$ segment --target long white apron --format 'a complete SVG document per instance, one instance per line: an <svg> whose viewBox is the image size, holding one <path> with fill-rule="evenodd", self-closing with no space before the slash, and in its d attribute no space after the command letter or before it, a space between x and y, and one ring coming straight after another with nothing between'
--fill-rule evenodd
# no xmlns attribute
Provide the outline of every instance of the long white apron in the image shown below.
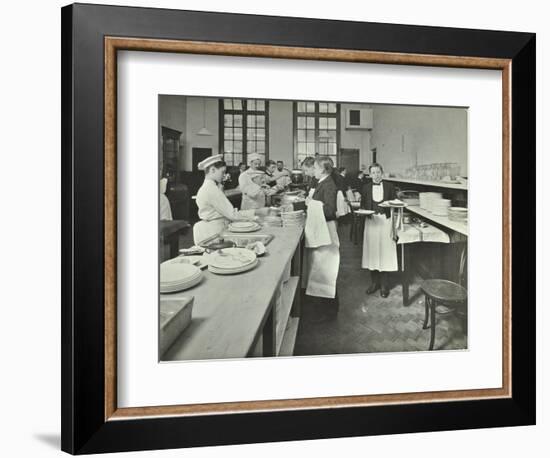
<svg viewBox="0 0 550 458"><path fill-rule="evenodd" d="M219 218L210 221L202 220L197 222L193 227L193 233L194 241L195 245L198 245L208 238L220 233L225 229L227 220L224 218Z"/></svg>
<svg viewBox="0 0 550 458"><path fill-rule="evenodd" d="M388 218L384 215L374 214L369 218L365 218L365 222L363 246L362 268L381 271L396 271L398 267L396 244L391 235L392 223L392 219Z"/></svg>
<svg viewBox="0 0 550 458"><path fill-rule="evenodd" d="M336 223L335 221L328 221L327 225L332 243L315 248L304 248L304 262L303 283L306 287L306 294L311 296L327 298L335 298L336 286L340 263L339 240Z"/></svg>

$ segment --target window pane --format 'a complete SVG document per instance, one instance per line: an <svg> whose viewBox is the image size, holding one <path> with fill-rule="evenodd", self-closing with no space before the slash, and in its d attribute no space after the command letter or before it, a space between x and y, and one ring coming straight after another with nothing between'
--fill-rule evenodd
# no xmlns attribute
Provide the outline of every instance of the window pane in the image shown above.
<svg viewBox="0 0 550 458"><path fill-rule="evenodd" d="M298 102L297 106L297 110L300 114L301 113L305 112L305 102Z"/></svg>
<svg viewBox="0 0 550 458"><path fill-rule="evenodd" d="M306 127L306 118L304 117L298 117L297 120L297 125L298 129L305 129Z"/></svg>
<svg viewBox="0 0 550 458"><path fill-rule="evenodd" d="M233 125L237 127L242 127L242 115L234 115L233 120Z"/></svg>
<svg viewBox="0 0 550 458"><path fill-rule="evenodd" d="M255 142L253 141L247 141L247 153L250 153L255 152Z"/></svg>
<svg viewBox="0 0 550 458"><path fill-rule="evenodd" d="M304 155L307 154L306 144L304 143L298 143L298 154Z"/></svg>
<svg viewBox="0 0 550 458"><path fill-rule="evenodd" d="M233 156L231 155L224 155L224 160L227 166L228 165L232 165L234 164L233 160Z"/></svg>
<svg viewBox="0 0 550 458"><path fill-rule="evenodd" d="M328 118L328 128L332 130L336 130L337 121L336 118Z"/></svg>
<svg viewBox="0 0 550 458"><path fill-rule="evenodd" d="M229 110L233 109L232 108L232 99L224 99L224 109Z"/></svg>
<svg viewBox="0 0 550 458"><path fill-rule="evenodd" d="M336 113L337 111L337 104L335 103L328 103L328 112L331 113Z"/></svg>
<svg viewBox="0 0 550 458"><path fill-rule="evenodd" d="M227 126L232 126L233 124L233 116L229 114L225 114L227 115L224 115L224 125Z"/></svg>
<svg viewBox="0 0 550 458"><path fill-rule="evenodd" d="M313 102L307 102L306 105L306 111L311 113L315 112L315 103Z"/></svg>
<svg viewBox="0 0 550 458"><path fill-rule="evenodd" d="M259 111L265 111L265 101L263 100L257 100L256 103L256 109Z"/></svg>
<svg viewBox="0 0 550 458"><path fill-rule="evenodd" d="M315 127L315 118L313 117L308 117L307 120L307 128L310 129L314 129Z"/></svg>
<svg viewBox="0 0 550 458"><path fill-rule="evenodd" d="M235 140L242 140L243 134L243 129L241 128L234 128L233 131L233 136Z"/></svg>
<svg viewBox="0 0 550 458"><path fill-rule="evenodd" d="M256 145L256 151L261 154L265 152L265 143L263 142L257 142Z"/></svg>
<svg viewBox="0 0 550 458"><path fill-rule="evenodd" d="M321 103L323 102L319 103L319 111L322 113L326 113L328 110L328 104L326 103Z"/></svg>
<svg viewBox="0 0 550 458"><path fill-rule="evenodd" d="M234 152L241 153L242 151L242 141L234 141Z"/></svg>
<svg viewBox="0 0 550 458"><path fill-rule="evenodd" d="M224 139L228 140L233 139L233 129L231 128L225 128L224 131Z"/></svg>
<svg viewBox="0 0 550 458"><path fill-rule="evenodd" d="M240 99L233 99L233 109L236 110L242 110L242 100Z"/></svg>
<svg viewBox="0 0 550 458"><path fill-rule="evenodd" d="M231 153L233 150L233 142L231 141L225 141L224 144L224 152L229 153Z"/></svg>
<svg viewBox="0 0 550 458"><path fill-rule="evenodd" d="M265 130L263 129L256 129L256 139L259 140L265 140Z"/></svg>
<svg viewBox="0 0 550 458"><path fill-rule="evenodd" d="M315 131L313 130L308 130L307 133L307 141L310 142L314 142L315 140Z"/></svg>
<svg viewBox="0 0 550 458"><path fill-rule="evenodd" d="M298 130L297 133L297 138L299 142L301 142L306 140L306 131L304 130Z"/></svg>
<svg viewBox="0 0 550 458"><path fill-rule="evenodd" d="M327 118L321 117L319 119L319 129L322 130L326 130L328 125L328 121Z"/></svg>
<svg viewBox="0 0 550 458"><path fill-rule="evenodd" d="M256 126L255 117L256 119L255 115L248 115L247 118L247 126L250 127L254 127Z"/></svg>
<svg viewBox="0 0 550 458"><path fill-rule="evenodd" d="M255 111L256 109L256 101L254 100L248 100L247 103L247 109L250 110Z"/></svg>
<svg viewBox="0 0 550 458"><path fill-rule="evenodd" d="M250 140L254 140L256 137L256 130L253 128L248 128L247 131L247 139Z"/></svg>
<svg viewBox="0 0 550 458"><path fill-rule="evenodd" d="M257 115L256 118L256 127L264 128L265 126L265 116L261 115Z"/></svg>
<svg viewBox="0 0 550 458"><path fill-rule="evenodd" d="M307 143L306 149L306 153L309 155L314 155L315 153L315 144L313 143Z"/></svg>
<svg viewBox="0 0 550 458"><path fill-rule="evenodd" d="M329 146L329 154L334 155L338 154L337 153L337 147L336 143L330 143Z"/></svg>
<svg viewBox="0 0 550 458"><path fill-rule="evenodd" d="M233 164L236 165L237 165L242 162L242 154L234 154L233 157Z"/></svg>

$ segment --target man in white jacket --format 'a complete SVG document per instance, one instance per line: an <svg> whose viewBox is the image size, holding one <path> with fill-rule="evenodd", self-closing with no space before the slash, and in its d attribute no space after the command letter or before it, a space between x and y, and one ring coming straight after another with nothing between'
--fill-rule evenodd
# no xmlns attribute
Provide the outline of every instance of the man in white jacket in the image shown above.
<svg viewBox="0 0 550 458"><path fill-rule="evenodd" d="M249 168L239 175L239 187L242 193L241 210L256 209L265 207L266 203L266 195L270 195L274 193L266 183L265 185L265 172L260 170L261 162L261 157L256 153L251 153L248 157Z"/></svg>

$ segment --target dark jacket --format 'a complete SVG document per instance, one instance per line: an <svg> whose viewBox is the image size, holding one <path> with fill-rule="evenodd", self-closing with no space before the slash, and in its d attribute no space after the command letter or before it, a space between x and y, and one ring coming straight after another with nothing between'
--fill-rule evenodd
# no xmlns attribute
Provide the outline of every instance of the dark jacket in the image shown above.
<svg viewBox="0 0 550 458"><path fill-rule="evenodd" d="M331 176L336 186L336 188L344 193L347 189L346 183L345 182L345 178L335 169L333 169Z"/></svg>
<svg viewBox="0 0 550 458"><path fill-rule="evenodd" d="M336 198L338 190L331 175L329 175L320 182L316 184L315 190L312 196L312 199L322 201L324 214L327 221L336 220Z"/></svg>
<svg viewBox="0 0 550 458"><path fill-rule="evenodd" d="M371 181L363 185L361 192L361 208L368 210L374 210L376 213L385 214L388 219L390 216L390 209L388 208L379 207L377 203L373 201L373 182ZM396 193L394 185L391 183L383 180L383 198L382 202L389 200L392 200L396 198Z"/></svg>

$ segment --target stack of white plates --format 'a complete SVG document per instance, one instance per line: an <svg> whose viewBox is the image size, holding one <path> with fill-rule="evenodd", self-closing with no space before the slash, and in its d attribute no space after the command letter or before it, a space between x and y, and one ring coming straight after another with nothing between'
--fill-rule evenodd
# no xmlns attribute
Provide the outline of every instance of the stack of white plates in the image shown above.
<svg viewBox="0 0 550 458"><path fill-rule="evenodd" d="M255 252L244 248L226 248L210 255L208 268L210 272L222 275L234 274L247 271L255 267L258 262Z"/></svg>
<svg viewBox="0 0 550 458"><path fill-rule="evenodd" d="M160 293L171 293L184 290L196 285L201 281L202 273L198 267L189 263L177 263L168 261L160 264Z"/></svg>
<svg viewBox="0 0 550 458"><path fill-rule="evenodd" d="M281 227L282 225L282 218L278 216L266 216L264 219L264 226L269 227Z"/></svg>
<svg viewBox="0 0 550 458"><path fill-rule="evenodd" d="M305 212L302 210L297 210L295 211L282 212L281 215L283 227L294 226L303 226L305 223Z"/></svg>
<svg viewBox="0 0 550 458"><path fill-rule="evenodd" d="M451 205L451 201L448 199L435 199L431 201L431 212L436 216L447 216L448 214L448 210Z"/></svg>
<svg viewBox="0 0 550 458"><path fill-rule="evenodd" d="M442 199L442 195L441 193L433 192L422 192L420 193L419 194L419 202L420 208L430 211L431 211L431 207L432 201L440 199Z"/></svg>
<svg viewBox="0 0 550 458"><path fill-rule="evenodd" d="M468 218L468 209L463 207L450 207L448 210L448 216L450 220L458 222L466 222Z"/></svg>
<svg viewBox="0 0 550 458"><path fill-rule="evenodd" d="M261 225L254 221L236 221L228 224L228 230L231 232L240 233L253 232L261 229Z"/></svg>

